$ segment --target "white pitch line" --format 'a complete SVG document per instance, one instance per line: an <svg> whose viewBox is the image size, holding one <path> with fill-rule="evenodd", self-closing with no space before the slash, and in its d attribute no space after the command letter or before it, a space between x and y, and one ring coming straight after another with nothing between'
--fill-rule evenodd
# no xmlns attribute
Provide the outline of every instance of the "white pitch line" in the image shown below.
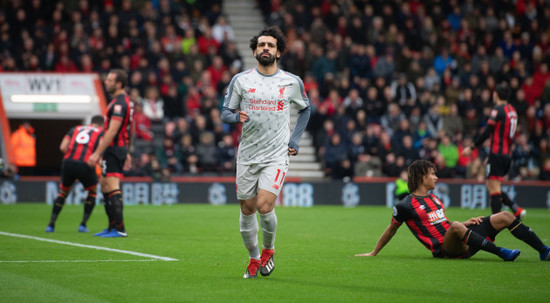
<svg viewBox="0 0 550 303"><path fill-rule="evenodd" d="M1 261L0 259L0 263L72 263L89 262L91 263L94 262L144 262L159 261L156 259L148 259L146 260L23 260L5 261Z"/></svg>
<svg viewBox="0 0 550 303"><path fill-rule="evenodd" d="M154 255L125 250L115 249L104 247L98 246L88 245L77 243L62 241L50 239L31 236L19 234L9 233L0 231L0 235L30 239L47 242L66 245L87 248L112 252L116 252L121 253L160 260L165 261L178 261L178 259Z"/></svg>

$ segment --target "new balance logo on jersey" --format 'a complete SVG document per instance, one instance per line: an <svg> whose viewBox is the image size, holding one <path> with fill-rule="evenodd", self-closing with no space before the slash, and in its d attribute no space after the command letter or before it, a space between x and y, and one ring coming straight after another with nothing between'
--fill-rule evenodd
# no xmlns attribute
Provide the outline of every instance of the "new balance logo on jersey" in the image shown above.
<svg viewBox="0 0 550 303"><path fill-rule="evenodd" d="M278 184L274 184L273 187L274 189L278 190L279 189L279 185Z"/></svg>
<svg viewBox="0 0 550 303"><path fill-rule="evenodd" d="M250 88L248 91L248 93L255 93L256 89L254 88Z"/></svg>

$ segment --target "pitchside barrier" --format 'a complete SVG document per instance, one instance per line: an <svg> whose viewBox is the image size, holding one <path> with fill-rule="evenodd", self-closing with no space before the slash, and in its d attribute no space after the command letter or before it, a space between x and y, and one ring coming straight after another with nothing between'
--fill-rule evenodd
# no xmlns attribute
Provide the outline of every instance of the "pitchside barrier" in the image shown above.
<svg viewBox="0 0 550 303"><path fill-rule="evenodd" d="M312 207L316 205L341 205L345 207L352 207L364 205L374 205L392 207L396 201L394 197L395 179L389 178L356 178L352 182L332 181L321 181L311 182L295 178L288 178L276 203L280 206L293 207ZM121 186L125 205L169 205L179 203L209 203L214 205L237 204L234 178L219 177L174 177L171 182L158 182L148 178L124 178ZM59 178L43 177L23 177L19 180L0 180L0 204L27 203L31 202L52 204L57 196L59 185ZM489 207L490 199L484 183L461 179L440 179L434 191L446 207L450 206L473 209L478 208L483 209ZM503 189L511 199L516 199L524 208L550 208L550 182L524 181L522 182L503 182ZM82 204L87 193L79 182L73 189L65 204ZM101 195L97 197L100 204Z"/></svg>

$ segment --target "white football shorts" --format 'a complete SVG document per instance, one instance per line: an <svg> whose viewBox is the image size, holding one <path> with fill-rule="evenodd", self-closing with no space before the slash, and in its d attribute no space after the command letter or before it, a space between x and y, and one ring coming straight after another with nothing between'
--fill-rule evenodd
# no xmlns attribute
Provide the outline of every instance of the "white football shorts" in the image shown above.
<svg viewBox="0 0 550 303"><path fill-rule="evenodd" d="M259 189L267 190L278 196L284 183L288 168L288 163L282 162L284 163L267 163L247 165L241 164L237 164L236 172L237 198L239 200L244 200L252 198L257 195Z"/></svg>

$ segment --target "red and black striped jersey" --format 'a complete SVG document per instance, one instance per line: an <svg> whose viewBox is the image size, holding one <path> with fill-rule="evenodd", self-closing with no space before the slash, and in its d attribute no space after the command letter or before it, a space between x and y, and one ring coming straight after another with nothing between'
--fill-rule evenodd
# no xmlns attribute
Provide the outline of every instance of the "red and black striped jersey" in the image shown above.
<svg viewBox="0 0 550 303"><path fill-rule="evenodd" d="M72 160L86 162L91 154L94 152L97 147L100 140L104 133L103 134L102 128L90 125L86 126L84 125L80 125L72 128L65 136L65 137L69 138L69 142L68 149L63 158L67 160Z"/></svg>
<svg viewBox="0 0 550 303"><path fill-rule="evenodd" d="M490 116L487 123L493 127L490 138L490 153L500 155L510 156L512 152L512 146L518 120L517 112L511 104L502 104L494 107L491 112Z"/></svg>
<svg viewBox="0 0 550 303"><path fill-rule="evenodd" d="M438 257L443 255L443 242L445 234L450 226L449 220L445 217L443 202L431 193L426 196L420 197L419 196L409 195L394 206L393 213L392 224L401 225L404 221L415 237L427 248L431 251L434 257Z"/></svg>
<svg viewBox="0 0 550 303"><path fill-rule="evenodd" d="M104 127L105 131L107 131L112 120L117 120L121 121L121 125L117 133L112 141L109 146L114 147L128 147L129 143L130 136L132 135L132 127L134 110L133 103L130 98L127 94L120 94L112 100L108 107L107 112L105 119Z"/></svg>

